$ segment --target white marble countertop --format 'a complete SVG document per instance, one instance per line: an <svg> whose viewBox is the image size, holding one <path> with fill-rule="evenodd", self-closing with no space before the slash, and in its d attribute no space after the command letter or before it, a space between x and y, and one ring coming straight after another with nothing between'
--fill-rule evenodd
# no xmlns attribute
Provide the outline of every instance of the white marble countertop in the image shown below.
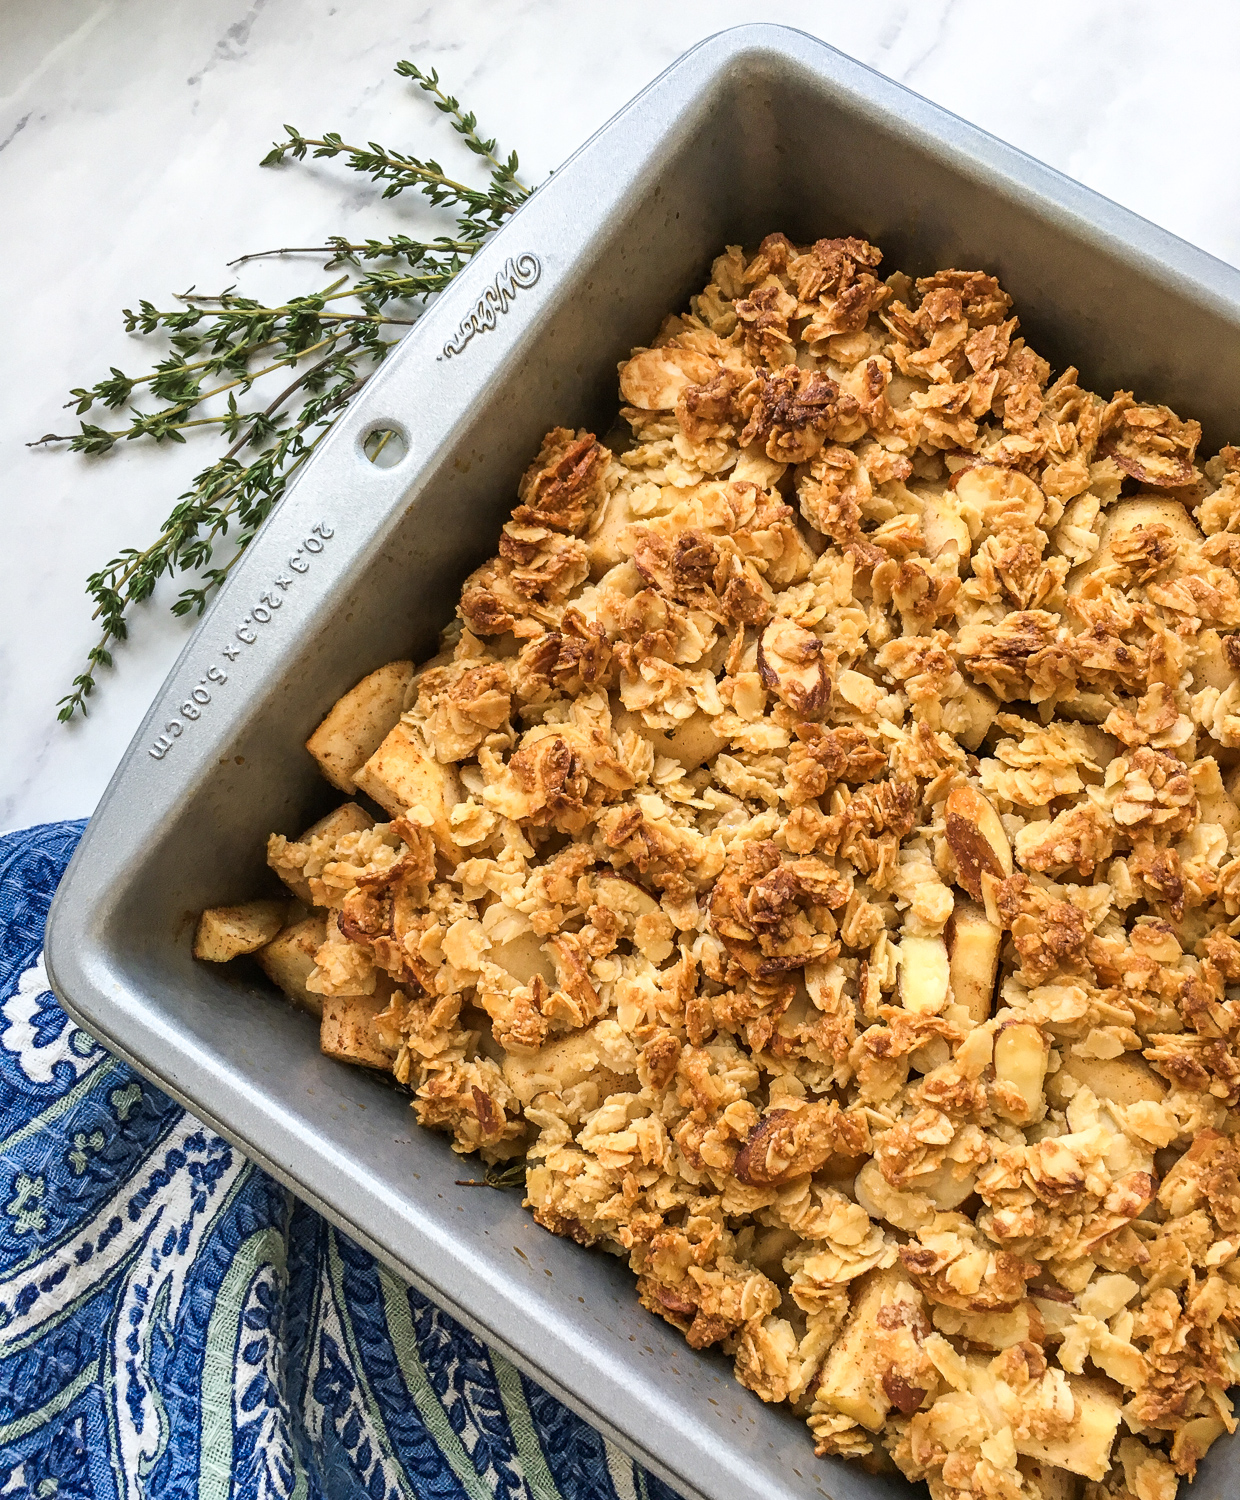
<svg viewBox="0 0 1240 1500"><path fill-rule="evenodd" d="M1240 8L1226 0L1046 0L1037 7L1009 0L871 0L864 6L790 0L630 0L614 7L563 0L347 0L44 0L0 7L0 193L8 334L0 344L0 517L3 522L3 623L0 627L0 830L90 812L190 627L167 614L168 584L138 612L114 673L104 673L88 720L60 727L54 709L96 637L82 580L120 548L147 542L191 477L219 451L211 439L158 448L135 444L96 460L23 446L74 418L60 409L70 386L99 379L112 364L138 374L151 355L123 332L118 311L144 296L164 304L191 284L212 291L228 279L228 258L279 244L313 244L329 233L385 235L427 222L411 203L382 204L362 179L331 163L263 173L256 164L286 120L311 133L326 128L459 160L459 147L442 121L391 68L402 56L435 68L506 148L518 148L529 180L539 180L678 54L710 32L757 18L801 27L1223 258L1240 265L1240 143L1232 103ZM278 295L315 286L319 273L307 263L258 262L238 278L248 295Z"/></svg>

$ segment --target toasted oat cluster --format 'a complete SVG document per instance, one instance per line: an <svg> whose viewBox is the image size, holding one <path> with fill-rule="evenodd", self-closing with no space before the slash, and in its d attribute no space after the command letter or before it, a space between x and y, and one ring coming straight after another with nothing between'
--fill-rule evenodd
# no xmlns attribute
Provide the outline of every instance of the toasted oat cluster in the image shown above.
<svg viewBox="0 0 1240 1500"><path fill-rule="evenodd" d="M775 233L752 256L727 248L703 293L619 368L624 438L555 429L525 476L495 557L472 575L432 663L392 662L344 697L308 744L331 782L386 809L382 823L351 801L296 840L272 836L268 859L306 910L290 922L268 902L205 914L199 956L252 952L287 992L321 1011L324 1050L392 1073L412 1090L417 1117L490 1163L525 1157L527 1204L545 1228L629 1259L644 1306L733 1361L737 1379L765 1401L792 1403L826 1453L927 1480L933 1500L1170 1500L1214 1440L1236 1426L1226 1389L1240 1378L1240 941L1240 676L1240 451L1198 463L1199 424L1123 392L1104 400L1028 348L1000 284L982 271L880 278L880 250L854 238L796 246Z"/></svg>

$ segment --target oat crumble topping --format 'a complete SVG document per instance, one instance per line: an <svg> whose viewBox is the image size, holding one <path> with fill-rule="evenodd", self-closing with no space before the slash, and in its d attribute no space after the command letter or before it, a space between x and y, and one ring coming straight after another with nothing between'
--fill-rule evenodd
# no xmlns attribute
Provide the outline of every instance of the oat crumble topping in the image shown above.
<svg viewBox="0 0 1240 1500"><path fill-rule="evenodd" d="M751 256L732 246L715 261L708 287L619 368L625 441L554 429L523 479L496 556L471 574L436 659L381 668L342 701L309 744L334 784L387 810L382 823L351 801L298 840L272 835L268 861L303 904L273 942L271 912L229 951L253 951L279 984L322 1012L324 1049L408 1084L419 1120L490 1163L527 1157L526 1202L546 1229L628 1259L643 1306L734 1361L736 1378L766 1402L791 1402L826 1453L927 1481L933 1500L1170 1500L1215 1439L1237 1427L1226 1389L1240 1378L1240 589L1240 450L1198 461L1199 424L1121 391L1104 400L1030 350L999 282L979 270L879 278L880 250L851 237L800 248L772 233ZM214 935L245 926L235 907L205 914L200 957Z"/></svg>

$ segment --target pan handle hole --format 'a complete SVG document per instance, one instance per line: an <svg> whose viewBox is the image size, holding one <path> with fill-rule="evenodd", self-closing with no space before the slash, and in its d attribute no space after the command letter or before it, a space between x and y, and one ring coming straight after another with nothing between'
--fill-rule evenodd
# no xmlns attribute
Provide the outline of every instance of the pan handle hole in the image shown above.
<svg viewBox="0 0 1240 1500"><path fill-rule="evenodd" d="M403 430L389 423L381 423L373 426L362 440L362 450L366 458L378 468L391 468L400 463L408 454L408 442Z"/></svg>

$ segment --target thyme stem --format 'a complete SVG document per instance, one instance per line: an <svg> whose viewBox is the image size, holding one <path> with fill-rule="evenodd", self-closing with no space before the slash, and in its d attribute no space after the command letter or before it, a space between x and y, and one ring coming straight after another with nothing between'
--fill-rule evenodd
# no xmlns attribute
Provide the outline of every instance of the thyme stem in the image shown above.
<svg viewBox="0 0 1240 1500"><path fill-rule="evenodd" d="M373 156L380 165L398 174L406 174L414 180L442 187L458 195L462 202L486 196L437 171L430 170L414 159L387 152L372 145L369 151L343 143L338 137L330 136L323 139L296 137L301 145L317 147L315 156L332 156L344 154L354 157Z"/></svg>
<svg viewBox="0 0 1240 1500"><path fill-rule="evenodd" d="M163 409L159 414L161 431L157 433L149 433L158 441L166 434L196 426L234 423L234 419L227 414L221 416L200 418L180 423L169 423L162 420L182 410L241 386L248 389L261 377L291 364L338 340L344 334L342 330L293 355L286 356L261 370L197 395L192 399ZM139 421L127 429L107 432L115 441L149 434L145 421ZM49 435L25 446L32 447L51 441L73 441L72 437ZM414 320L380 320L410 322ZM376 321L370 318L357 321Z"/></svg>
<svg viewBox="0 0 1240 1500"><path fill-rule="evenodd" d="M322 246L290 246L249 253L226 263L232 268L257 259L294 254L326 255L338 260L342 255L358 256L371 259L387 254L394 258L407 256L414 251L427 254L439 251L450 251L460 254L472 256L479 247L479 242L442 238L429 242L408 241L404 236L397 236L388 242L370 241L362 243L351 243L339 239Z"/></svg>

